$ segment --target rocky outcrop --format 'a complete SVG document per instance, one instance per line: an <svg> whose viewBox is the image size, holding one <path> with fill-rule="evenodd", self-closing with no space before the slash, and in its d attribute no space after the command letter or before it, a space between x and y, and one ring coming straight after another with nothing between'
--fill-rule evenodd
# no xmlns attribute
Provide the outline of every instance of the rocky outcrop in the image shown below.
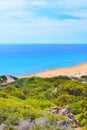
<svg viewBox="0 0 87 130"><path fill-rule="evenodd" d="M72 122L75 128L80 127L79 121L78 121L72 113L71 108L70 107L66 107L62 108L57 106L53 107L50 107L48 110L48 112L55 114L59 114L65 116L65 117L68 121Z"/></svg>

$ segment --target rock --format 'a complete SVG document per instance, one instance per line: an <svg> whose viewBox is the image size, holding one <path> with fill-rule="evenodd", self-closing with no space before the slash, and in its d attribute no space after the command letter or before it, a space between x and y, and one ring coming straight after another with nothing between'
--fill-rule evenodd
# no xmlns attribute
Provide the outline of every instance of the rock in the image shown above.
<svg viewBox="0 0 87 130"><path fill-rule="evenodd" d="M5 124L1 124L0 126L0 130L4 130L6 126Z"/></svg>
<svg viewBox="0 0 87 130"><path fill-rule="evenodd" d="M60 109L62 109L60 107L56 106L54 107L50 107L48 110L48 112L55 114L58 114Z"/></svg>
<svg viewBox="0 0 87 130"><path fill-rule="evenodd" d="M48 123L48 119L46 118L41 118L43 117L39 118L38 117L35 121L35 124L37 124L41 126L42 126Z"/></svg>
<svg viewBox="0 0 87 130"><path fill-rule="evenodd" d="M68 113L71 113L71 108L69 107L65 107L61 109L60 109L59 113L66 116Z"/></svg>
<svg viewBox="0 0 87 130"><path fill-rule="evenodd" d="M57 122L58 128L62 130L73 130L69 124L68 121L64 120L61 120Z"/></svg>
<svg viewBox="0 0 87 130"><path fill-rule="evenodd" d="M80 127L79 121L76 119L75 118L71 111L71 109L72 108L68 107L61 108L57 106L53 107L50 107L48 110L48 112L55 114L59 114L65 116L65 118L73 123L74 127Z"/></svg>
<svg viewBox="0 0 87 130"><path fill-rule="evenodd" d="M16 128L19 130L29 130L32 126L33 125L30 120L25 120L21 119L18 126Z"/></svg>
<svg viewBox="0 0 87 130"><path fill-rule="evenodd" d="M56 88L51 92L56 93L57 92L57 88Z"/></svg>

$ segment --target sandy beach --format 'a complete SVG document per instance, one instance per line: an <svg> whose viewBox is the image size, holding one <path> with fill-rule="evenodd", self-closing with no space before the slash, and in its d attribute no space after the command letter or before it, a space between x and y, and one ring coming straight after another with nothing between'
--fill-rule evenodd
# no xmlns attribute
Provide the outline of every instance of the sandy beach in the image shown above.
<svg viewBox="0 0 87 130"><path fill-rule="evenodd" d="M17 78L26 78L35 76L36 77L42 77L43 78L50 77L48 78L61 75L66 75L72 77L80 77L82 75L87 75L87 62L85 62L74 66L73 66L62 68L56 68L48 70L43 71L39 73L27 75L25 76L20 76Z"/></svg>

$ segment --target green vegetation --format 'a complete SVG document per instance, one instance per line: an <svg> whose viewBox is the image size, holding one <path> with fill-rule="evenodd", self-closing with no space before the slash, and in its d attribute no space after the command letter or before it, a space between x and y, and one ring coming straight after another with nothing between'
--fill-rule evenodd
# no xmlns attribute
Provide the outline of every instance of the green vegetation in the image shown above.
<svg viewBox="0 0 87 130"><path fill-rule="evenodd" d="M0 76L0 83L2 83L7 80L6 76L2 75L4 76Z"/></svg>
<svg viewBox="0 0 87 130"><path fill-rule="evenodd" d="M62 119L64 120L64 118L63 116L55 115L47 113L47 109L52 106L54 106L56 105L61 107L66 106L70 106L72 109L72 111L75 116L80 122L80 124L83 129L84 130L87 128L87 82L83 83L82 80L73 78L73 80L66 76L58 76L60 77L46 78L33 77L31 78L19 79L12 83L10 83L5 86L0 86L0 124L4 123L5 125L6 123L7 127L6 129L10 130L15 129L12 127L18 125L19 121L22 119L26 120L31 119L29 120L34 121L40 118L45 118L50 122L42 127L38 124L35 124L34 127L35 130L44 130L45 128L48 130L53 130L55 125L55 122ZM86 77L82 76L81 79ZM55 130L59 129L57 128L57 126ZM2 80L1 76L0 79L1 80Z"/></svg>

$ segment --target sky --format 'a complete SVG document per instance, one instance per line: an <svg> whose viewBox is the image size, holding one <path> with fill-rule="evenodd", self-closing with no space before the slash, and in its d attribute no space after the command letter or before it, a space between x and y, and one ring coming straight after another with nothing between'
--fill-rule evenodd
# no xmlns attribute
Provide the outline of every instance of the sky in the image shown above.
<svg viewBox="0 0 87 130"><path fill-rule="evenodd" d="M0 43L87 43L87 0L0 0Z"/></svg>

